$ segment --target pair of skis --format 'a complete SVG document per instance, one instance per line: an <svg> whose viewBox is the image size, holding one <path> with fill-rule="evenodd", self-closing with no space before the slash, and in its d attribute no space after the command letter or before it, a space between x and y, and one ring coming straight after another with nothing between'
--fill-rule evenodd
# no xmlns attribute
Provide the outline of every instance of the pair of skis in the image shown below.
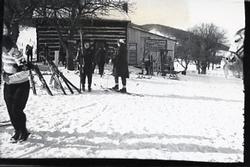
<svg viewBox="0 0 250 167"><path fill-rule="evenodd" d="M38 66L37 65L33 65L32 63L31 68L30 70L29 70L31 82L33 93L34 95L38 95L37 94L35 86L34 77L32 73L32 70L36 73L43 86L46 90L49 95L53 96L53 95L44 78L42 75L40 70Z"/></svg>
<svg viewBox="0 0 250 167"><path fill-rule="evenodd" d="M0 127L10 126L11 124L12 123L8 120L9 121L1 121L0 123Z"/></svg>
<svg viewBox="0 0 250 167"><path fill-rule="evenodd" d="M104 88L102 85L101 87L104 91L111 92L115 92L128 95L135 96L144 97L144 95L142 94L133 93L129 92L121 92L120 90L116 90L111 88Z"/></svg>
<svg viewBox="0 0 250 167"><path fill-rule="evenodd" d="M52 70L52 78L53 76L55 80L58 84L65 95L66 95L66 93L63 87L61 81L60 83L60 78L62 79L72 94L74 94L73 90L71 89L73 88L79 93L81 93L81 91L68 80L59 70L52 60L46 59L48 63Z"/></svg>
<svg viewBox="0 0 250 167"><path fill-rule="evenodd" d="M51 68L52 72L52 76L55 81L60 87L60 88L65 95L66 95L66 92L61 83L60 78L62 79L72 94L74 93L72 89L73 88L79 93L81 93L81 91L75 86L59 71L57 67L52 60L45 58L46 59L48 63ZM37 75L43 86L46 90L49 95L53 96L53 95L43 76L40 71L37 65L33 65L33 64L31 65L30 76L31 80L32 88L34 94L37 95L37 94L35 86L34 77L32 73L32 70L34 70Z"/></svg>

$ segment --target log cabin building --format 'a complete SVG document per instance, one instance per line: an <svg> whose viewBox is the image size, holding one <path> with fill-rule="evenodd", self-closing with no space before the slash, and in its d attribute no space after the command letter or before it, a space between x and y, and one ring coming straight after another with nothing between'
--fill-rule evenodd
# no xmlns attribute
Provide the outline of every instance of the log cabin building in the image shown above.
<svg viewBox="0 0 250 167"><path fill-rule="evenodd" d="M152 33L145 30L137 27L132 24L127 14L120 13L119 15L107 16L100 18L96 18L88 19L84 18L80 21L78 29L82 31L83 41L89 41L95 44L96 48L99 45L105 45L108 50L108 55L110 59L112 56L113 49L119 39L125 39L127 45L128 55L128 64L138 67L142 67L145 58L149 57L153 63L153 71L158 72L162 71L168 68L172 65L173 67L174 53L176 40ZM48 48L48 55L53 58L56 51L60 51L60 55L66 56L65 51L60 42L59 35L56 29L56 27L42 18L36 18L35 21L36 26L37 42L37 60L39 61L44 54L44 45L46 44ZM76 31L73 36L72 44L75 45L76 41L80 41L80 35L79 31ZM61 30L62 34L66 36L68 32L67 21L62 25L65 25L63 29ZM72 54L76 54L76 47Z"/></svg>
<svg viewBox="0 0 250 167"><path fill-rule="evenodd" d="M88 41L92 43L96 46L105 44L108 48L112 49L119 39L127 40L127 28L130 21L126 14L120 14L123 16L116 17L118 16L105 17L103 18L81 19L79 25L78 30L81 29L83 41ZM37 56L38 62L44 54L44 49L45 43L48 48L48 55L53 58L55 51L60 51L60 54L63 54L65 51L63 47L60 43L59 35L57 31L56 27L49 22L42 18L36 18L35 21L36 26L37 42ZM75 31L72 38L71 42L75 45L76 41L80 41L80 35L79 31ZM65 37L68 33L68 26L69 22L65 21L63 29L60 30ZM73 53L75 53L77 48L74 49Z"/></svg>

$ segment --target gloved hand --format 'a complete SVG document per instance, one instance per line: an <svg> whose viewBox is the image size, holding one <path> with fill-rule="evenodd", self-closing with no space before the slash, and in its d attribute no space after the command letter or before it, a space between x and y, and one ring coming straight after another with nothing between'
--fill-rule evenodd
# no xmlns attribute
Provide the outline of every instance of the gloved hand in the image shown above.
<svg viewBox="0 0 250 167"><path fill-rule="evenodd" d="M34 68L34 65L30 62L29 62L25 65L27 66L29 70Z"/></svg>

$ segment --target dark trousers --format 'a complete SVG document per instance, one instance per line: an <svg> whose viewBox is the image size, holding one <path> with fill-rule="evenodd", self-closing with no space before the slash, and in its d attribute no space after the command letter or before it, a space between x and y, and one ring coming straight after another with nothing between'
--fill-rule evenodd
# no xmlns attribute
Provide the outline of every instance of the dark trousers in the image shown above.
<svg viewBox="0 0 250 167"><path fill-rule="evenodd" d="M28 54L27 57L28 62L32 62L33 58L33 54Z"/></svg>
<svg viewBox="0 0 250 167"><path fill-rule="evenodd" d="M26 116L24 112L23 111L26 105L29 95L30 86L29 81L26 81L26 82L18 84L13 84L9 85L5 84L4 87L4 99L6 103L8 112L9 114L10 120L13 126L16 131L20 131L22 132L26 131Z"/></svg>
<svg viewBox="0 0 250 167"><path fill-rule="evenodd" d="M91 87L92 81L92 72L91 71L87 72L84 70L83 71L82 76L81 80L82 78L82 82L81 82L84 87L86 80L86 76L88 79L88 87Z"/></svg>
<svg viewBox="0 0 250 167"><path fill-rule="evenodd" d="M150 70L148 66L145 67L146 71L146 75L149 75L150 74Z"/></svg>
<svg viewBox="0 0 250 167"><path fill-rule="evenodd" d="M98 64L94 63L93 64L92 73L94 73L96 65Z"/></svg>
<svg viewBox="0 0 250 167"><path fill-rule="evenodd" d="M98 66L99 70L99 74L102 75L104 74L104 63L99 63Z"/></svg>
<svg viewBox="0 0 250 167"><path fill-rule="evenodd" d="M121 77L123 87L124 86L126 86L126 77ZM115 83L118 84L119 82L118 83L119 79L118 81L119 77L117 76L115 76Z"/></svg>

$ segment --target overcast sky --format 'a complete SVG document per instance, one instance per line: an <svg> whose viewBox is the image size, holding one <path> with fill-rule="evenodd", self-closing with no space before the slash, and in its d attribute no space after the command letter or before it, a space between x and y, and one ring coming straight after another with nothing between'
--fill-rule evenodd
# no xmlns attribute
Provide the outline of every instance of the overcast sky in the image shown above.
<svg viewBox="0 0 250 167"><path fill-rule="evenodd" d="M185 30L197 24L204 23L213 23L218 26L224 29L227 33L228 38L231 40L234 36L235 32L241 28L245 27L245 17L244 0L129 0L135 3L134 8L134 12L129 15L133 23L141 25L144 24L153 23L160 24L168 26Z"/></svg>

